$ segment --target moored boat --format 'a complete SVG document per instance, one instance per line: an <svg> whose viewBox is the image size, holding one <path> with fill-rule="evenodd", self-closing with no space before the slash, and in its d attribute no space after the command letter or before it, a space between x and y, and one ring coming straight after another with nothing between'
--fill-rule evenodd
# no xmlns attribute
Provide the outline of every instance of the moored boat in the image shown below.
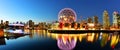
<svg viewBox="0 0 120 50"><path fill-rule="evenodd" d="M5 32L12 34L24 34L24 24L9 24L7 29L5 29Z"/></svg>

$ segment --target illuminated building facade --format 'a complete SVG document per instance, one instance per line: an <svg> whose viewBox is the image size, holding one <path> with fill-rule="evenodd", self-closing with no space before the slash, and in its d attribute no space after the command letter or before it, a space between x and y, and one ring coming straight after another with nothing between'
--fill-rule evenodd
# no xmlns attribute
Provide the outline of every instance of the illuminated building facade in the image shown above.
<svg viewBox="0 0 120 50"><path fill-rule="evenodd" d="M118 12L114 11L113 14L113 27L118 28L118 19L119 15Z"/></svg>
<svg viewBox="0 0 120 50"><path fill-rule="evenodd" d="M99 17L95 16L93 17L93 21L96 25L97 24L99 23L98 18Z"/></svg>
<svg viewBox="0 0 120 50"><path fill-rule="evenodd" d="M29 27L30 29L34 29L34 22L31 20L29 20L28 23L29 23Z"/></svg>
<svg viewBox="0 0 120 50"><path fill-rule="evenodd" d="M2 19L1 21L0 28L4 29L2 28L4 28L4 24Z"/></svg>
<svg viewBox="0 0 120 50"><path fill-rule="evenodd" d="M110 25L109 16L107 11L105 10L103 13L103 28L105 29L109 29Z"/></svg>
<svg viewBox="0 0 120 50"><path fill-rule="evenodd" d="M87 23L93 23L93 19L89 17L87 20Z"/></svg>
<svg viewBox="0 0 120 50"><path fill-rule="evenodd" d="M94 28L99 30L100 28L100 24L98 18L98 16L94 16L93 18L93 22L95 26L96 27Z"/></svg>
<svg viewBox="0 0 120 50"><path fill-rule="evenodd" d="M71 23L74 23L76 20L77 15L76 15L75 11L70 8L65 8L61 10L58 15L59 27L60 29L64 28L65 29L71 29L73 24ZM75 25L77 26L76 23ZM75 28L76 28L76 27L75 26Z"/></svg>
<svg viewBox="0 0 120 50"><path fill-rule="evenodd" d="M60 23L56 22L52 24L52 29L58 29L59 25L59 24Z"/></svg>
<svg viewBox="0 0 120 50"><path fill-rule="evenodd" d="M64 23L71 23L76 21L76 19L77 15L76 15L75 11L70 8L65 8L61 10L58 15L58 21Z"/></svg>
<svg viewBox="0 0 120 50"><path fill-rule="evenodd" d="M9 21L6 21L5 24L5 28L8 28Z"/></svg>
<svg viewBox="0 0 120 50"><path fill-rule="evenodd" d="M118 24L120 30L120 14L118 18Z"/></svg>

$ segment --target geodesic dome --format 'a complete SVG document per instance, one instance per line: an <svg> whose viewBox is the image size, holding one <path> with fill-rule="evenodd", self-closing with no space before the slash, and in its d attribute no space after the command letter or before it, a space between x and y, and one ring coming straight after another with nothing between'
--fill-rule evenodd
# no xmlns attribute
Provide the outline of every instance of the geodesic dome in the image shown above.
<svg viewBox="0 0 120 50"><path fill-rule="evenodd" d="M71 23L76 21L76 19L77 15L76 15L75 11L70 8L65 8L61 10L58 15L58 21L64 23Z"/></svg>

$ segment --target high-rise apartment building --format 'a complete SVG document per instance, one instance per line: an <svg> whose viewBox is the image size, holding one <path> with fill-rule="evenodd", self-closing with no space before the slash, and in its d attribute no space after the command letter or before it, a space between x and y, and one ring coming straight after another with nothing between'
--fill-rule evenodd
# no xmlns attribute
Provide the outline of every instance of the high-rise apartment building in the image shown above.
<svg viewBox="0 0 120 50"><path fill-rule="evenodd" d="M108 12L105 10L103 13L103 28L105 29L109 29L110 25L109 16Z"/></svg>

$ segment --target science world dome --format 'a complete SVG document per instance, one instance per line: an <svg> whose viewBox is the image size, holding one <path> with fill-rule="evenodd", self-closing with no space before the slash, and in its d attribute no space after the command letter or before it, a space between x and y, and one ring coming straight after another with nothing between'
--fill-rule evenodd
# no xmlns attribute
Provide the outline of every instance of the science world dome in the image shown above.
<svg viewBox="0 0 120 50"><path fill-rule="evenodd" d="M58 21L64 23L71 23L76 21L76 18L77 16L74 10L70 8L65 8L61 10L60 11L58 15Z"/></svg>

